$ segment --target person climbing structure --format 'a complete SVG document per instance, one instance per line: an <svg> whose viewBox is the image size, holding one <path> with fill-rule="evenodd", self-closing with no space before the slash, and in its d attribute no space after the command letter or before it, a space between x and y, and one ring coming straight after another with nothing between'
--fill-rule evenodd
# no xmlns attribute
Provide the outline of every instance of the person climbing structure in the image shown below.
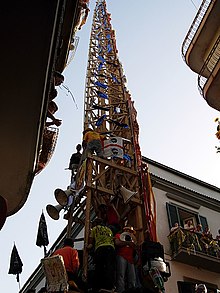
<svg viewBox="0 0 220 293"><path fill-rule="evenodd" d="M83 140L82 145L85 152L85 156L86 156L90 153L91 154L93 154L95 150L95 152L99 157L103 157L103 145L102 141L104 140L104 136L95 131L90 128L87 128L87 129L83 131Z"/></svg>
<svg viewBox="0 0 220 293"><path fill-rule="evenodd" d="M72 154L69 162L69 166L68 169L71 170L72 174L71 175L71 183L73 183L74 179L75 176L79 166L81 159L82 155L80 151L81 151L81 144L77 144L76 148L77 152Z"/></svg>

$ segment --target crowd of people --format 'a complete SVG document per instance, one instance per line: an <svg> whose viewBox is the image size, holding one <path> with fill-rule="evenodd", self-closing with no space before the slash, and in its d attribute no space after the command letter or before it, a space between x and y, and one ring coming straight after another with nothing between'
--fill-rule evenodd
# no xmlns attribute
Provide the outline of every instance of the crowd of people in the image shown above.
<svg viewBox="0 0 220 293"><path fill-rule="evenodd" d="M89 243L86 247L93 256L95 265L95 268L94 272L88 272L94 274L93 280L90 285L94 292L97 292L101 289L112 290L115 288L116 291L120 293L128 289L133 289L137 287L136 273L135 264L137 260L135 258L136 245L135 230L130 226L123 227L123 229L114 235L112 231L100 217L94 220L89 239Z"/></svg>
<svg viewBox="0 0 220 293"><path fill-rule="evenodd" d="M177 252L179 247L181 246L192 249L194 251L199 251L213 256L220 257L220 228L218 231L218 235L214 238L208 226L203 229L201 224L194 225L192 220L189 220L185 223L183 228L177 223L171 228L170 233L168 237L171 244L171 248L174 253Z"/></svg>
<svg viewBox="0 0 220 293"><path fill-rule="evenodd" d="M84 248L88 255L88 267L86 283L83 280L83 275L84 269L82 255L82 250L78 256L78 252L74 247L74 243L73 239L65 238L63 247L56 250L52 255L62 255L68 278L68 282L71 288L75 291L96 293L101 291L106 292L115 292L119 293L126 292L143 292L150 293L155 292L154 287L155 287L154 280L146 279L146 271L142 272L143 265L148 266L148 272L151 271L152 261L157 262L155 257L161 257L159 263L161 267L161 261L165 266L164 259L164 255L163 246L158 242L151 241L149 232L145 234L146 238L141 245L137 245L136 232L134 228L130 225L121 226L119 223L119 218L113 207L109 205L110 211L108 215L108 205L104 207L102 203L99 215L91 223L88 243L85 243ZM159 273L161 280L161 289L164 289L164 281L162 276L157 270L157 265L155 264L154 269ZM162 290L158 289L158 292L165 292ZM166 268L160 271L165 272ZM149 281L150 284L148 288Z"/></svg>
<svg viewBox="0 0 220 293"><path fill-rule="evenodd" d="M69 290L93 292L95 293L101 290L113 291L114 290L120 293L124 292L127 289L134 289L138 287L138 282L137 278L136 265L137 260L135 254L137 242L135 236L136 232L132 226L127 226L123 228L114 235L112 231L101 218L96 218L91 224L91 228L89 237L89 241L85 247L89 254L89 259L88 276L86 286L82 281L82 259L79 260L79 255L77 249L74 248L74 240L71 238L64 238L63 247L56 249L52 255L52 256L59 255L62 257L69 285ZM40 291L37 293L44 292L48 292L46 291ZM91 259L93 265L91 267Z"/></svg>

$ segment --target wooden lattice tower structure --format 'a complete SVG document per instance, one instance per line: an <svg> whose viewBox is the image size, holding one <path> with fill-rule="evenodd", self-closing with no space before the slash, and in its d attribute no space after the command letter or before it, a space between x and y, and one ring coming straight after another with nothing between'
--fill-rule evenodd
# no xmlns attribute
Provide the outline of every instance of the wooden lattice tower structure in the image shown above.
<svg viewBox="0 0 220 293"><path fill-rule="evenodd" d="M85 230L85 246L88 242L89 233L91 226L91 210L98 214L98 207L106 198L112 202L120 215L122 223L132 225L136 230L138 243L143 242L144 232L147 226L147 211L146 200L143 195L146 190L146 181L143 185L144 176L140 150L138 141L139 129L136 118L137 114L129 92L126 87L126 80L121 63L118 58L115 35L110 22L111 18L108 12L107 13L105 0L98 0L94 12L89 49L87 73L86 82L84 118L84 129L91 128L97 132L106 136L106 139L121 138L123 142L123 157L114 156L103 158L93 155L89 155L86 160L86 175L85 179L86 201ZM134 193L136 194L126 203L120 192L122 185L127 191L128 195ZM84 253L84 272L86 275L86 269L87 253L85 248Z"/></svg>

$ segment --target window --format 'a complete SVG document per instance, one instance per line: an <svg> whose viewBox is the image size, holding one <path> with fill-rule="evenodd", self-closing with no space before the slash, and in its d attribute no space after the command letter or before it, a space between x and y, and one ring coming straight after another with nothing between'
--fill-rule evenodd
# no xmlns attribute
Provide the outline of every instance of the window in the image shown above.
<svg viewBox="0 0 220 293"><path fill-rule="evenodd" d="M207 225L208 227L207 219L203 216L202 216L197 213L193 211L188 210L176 205L170 203L166 203L167 210L169 223L170 228L173 227L176 222L182 227L184 227L184 225L189 219L193 221L194 226L198 225L196 224L201 224L203 229L204 230Z"/></svg>
<svg viewBox="0 0 220 293"><path fill-rule="evenodd" d="M193 283L187 282L183 282L179 281L177 282L178 288L178 292L181 293L194 293L195 291Z"/></svg>

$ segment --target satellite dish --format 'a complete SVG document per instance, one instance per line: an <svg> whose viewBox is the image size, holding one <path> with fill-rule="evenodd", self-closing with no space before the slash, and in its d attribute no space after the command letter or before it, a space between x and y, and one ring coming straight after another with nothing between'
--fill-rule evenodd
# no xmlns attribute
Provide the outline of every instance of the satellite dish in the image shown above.
<svg viewBox="0 0 220 293"><path fill-rule="evenodd" d="M7 216L7 202L5 198L0 195L0 230L1 230L6 220Z"/></svg>

